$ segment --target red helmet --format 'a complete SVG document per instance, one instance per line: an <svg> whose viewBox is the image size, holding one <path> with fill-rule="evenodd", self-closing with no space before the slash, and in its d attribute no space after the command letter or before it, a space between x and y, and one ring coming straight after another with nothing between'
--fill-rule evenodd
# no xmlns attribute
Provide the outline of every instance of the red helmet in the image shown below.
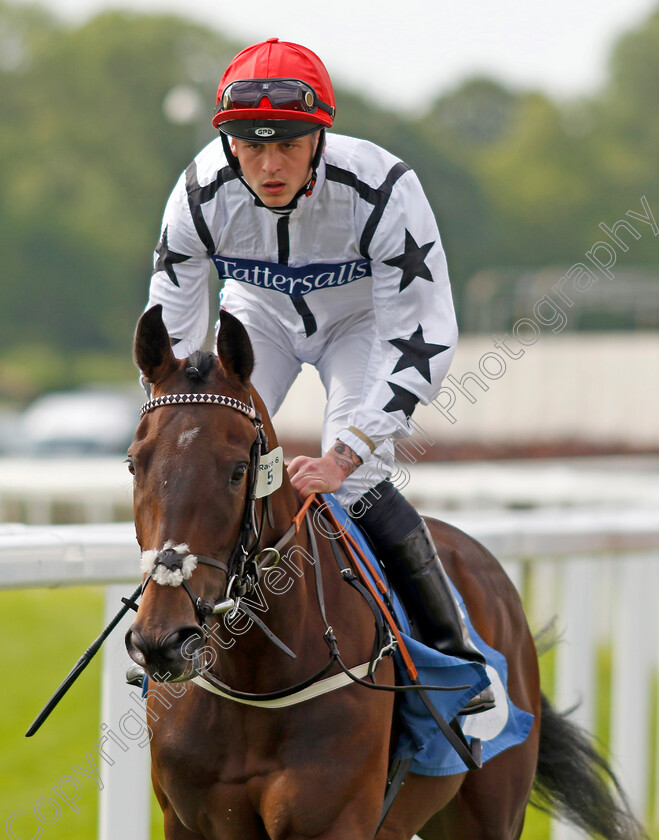
<svg viewBox="0 0 659 840"><path fill-rule="evenodd" d="M250 141L268 142L298 137L316 130L320 127L331 127L335 113L335 101L333 89L327 70L317 55L303 46L271 38L264 42L248 47L236 56L225 71L218 88L216 113L212 121L213 125L227 135Z"/></svg>

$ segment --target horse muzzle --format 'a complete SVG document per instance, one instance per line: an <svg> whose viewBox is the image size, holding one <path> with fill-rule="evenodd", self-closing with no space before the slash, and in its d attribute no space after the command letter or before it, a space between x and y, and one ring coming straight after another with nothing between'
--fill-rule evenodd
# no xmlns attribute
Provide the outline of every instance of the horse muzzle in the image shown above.
<svg viewBox="0 0 659 840"><path fill-rule="evenodd" d="M133 625L128 631L125 638L126 648L131 659L145 670L149 677L158 682L181 682L192 678L201 666L203 639L203 630L197 625L183 626L159 638L149 638Z"/></svg>

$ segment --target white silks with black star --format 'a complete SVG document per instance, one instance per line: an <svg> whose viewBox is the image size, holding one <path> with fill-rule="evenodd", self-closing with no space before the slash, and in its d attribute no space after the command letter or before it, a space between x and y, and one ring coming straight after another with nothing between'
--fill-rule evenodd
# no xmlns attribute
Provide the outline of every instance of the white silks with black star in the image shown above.
<svg viewBox="0 0 659 840"><path fill-rule="evenodd" d="M437 396L457 343L457 330L444 251L436 221L415 172L395 156L367 141L329 133L315 188L282 223L282 216L259 205L227 164L219 139L203 149L179 179L165 210L148 305L161 304L168 333L179 340L172 349L182 359L204 344L208 322L208 276L212 261L222 279L221 306L243 318L247 327L265 343L256 359L255 376L259 382L290 381L277 366L284 342L299 363L315 364L324 354L347 354L341 342L341 325L360 320L373 337L361 388L356 389L346 422L376 444L409 431L408 419L418 402L425 405ZM368 447L350 438L361 457L370 455ZM346 365L355 361L346 355Z"/></svg>

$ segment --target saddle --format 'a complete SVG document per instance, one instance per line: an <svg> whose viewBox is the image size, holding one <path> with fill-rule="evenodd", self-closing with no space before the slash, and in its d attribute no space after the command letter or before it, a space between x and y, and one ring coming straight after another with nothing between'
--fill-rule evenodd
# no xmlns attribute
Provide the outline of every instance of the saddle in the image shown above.
<svg viewBox="0 0 659 840"><path fill-rule="evenodd" d="M345 538L351 547L356 573L376 602L386 625L396 624L395 638L398 644L394 656L397 683L408 685L419 684L440 687L444 690L404 691L397 704L398 739L392 754L392 769L395 774L395 762L409 762L409 770L418 774L435 776L457 774L476 767L508 748L525 740L533 722L533 716L517 708L507 695L507 664L504 656L486 644L472 626L460 594L453 588L473 641L485 657L486 666L448 656L425 644L415 628L411 627L401 601L388 582L385 572L373 553L369 542L332 495L323 495L324 509L337 533L345 532ZM496 708L467 718L459 714L466 704L491 683L496 695ZM467 745L471 758L455 745L455 738L446 735L445 726Z"/></svg>

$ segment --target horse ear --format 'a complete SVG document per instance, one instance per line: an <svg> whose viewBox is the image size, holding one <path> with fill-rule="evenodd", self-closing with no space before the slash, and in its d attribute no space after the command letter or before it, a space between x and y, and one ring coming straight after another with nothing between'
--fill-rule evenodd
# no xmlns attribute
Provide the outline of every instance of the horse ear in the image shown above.
<svg viewBox="0 0 659 840"><path fill-rule="evenodd" d="M254 366L254 355L251 343L246 330L238 319L225 310L220 310L220 327L217 342L217 352L222 366L227 373L237 375L244 385L248 385Z"/></svg>
<svg viewBox="0 0 659 840"><path fill-rule="evenodd" d="M154 384L162 380L178 367L176 359L171 348L170 338L162 318L162 305L158 304L146 311L141 317L136 328L133 353L135 363L149 381Z"/></svg>

